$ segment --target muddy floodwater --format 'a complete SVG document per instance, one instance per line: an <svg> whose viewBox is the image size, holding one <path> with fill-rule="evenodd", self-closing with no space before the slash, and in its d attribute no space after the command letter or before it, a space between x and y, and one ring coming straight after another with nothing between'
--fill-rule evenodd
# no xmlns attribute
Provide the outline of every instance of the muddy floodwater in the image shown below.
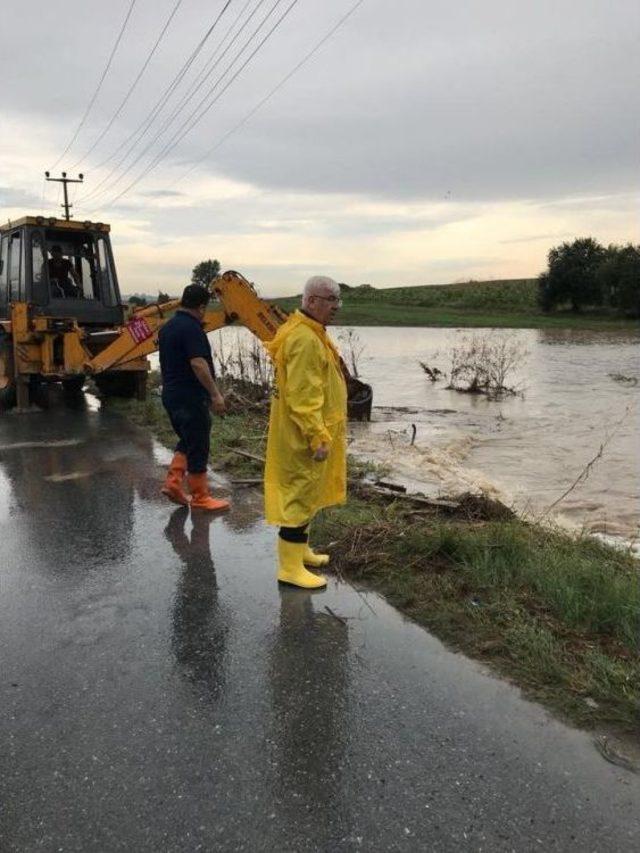
<svg viewBox="0 0 640 853"><path fill-rule="evenodd" d="M578 478L582 479L549 514L561 523L607 538L633 540L638 535L640 484L637 461L638 416L640 407L640 330L598 331L579 329L517 329L513 330L357 327L354 331L363 350L358 362L361 378L373 386L374 404L372 424L351 424L351 452L393 466L397 479L429 494L448 495L469 489L493 495L534 518L539 518ZM421 360L448 373L452 349L474 335L515 341L525 353L511 380L523 393L497 401L447 390L447 380L431 383L420 366ZM244 329L229 329L210 335L214 348L234 348L237 341L251 342L251 335ZM336 326L330 330L348 361L346 329ZM603 446L601 456L588 468Z"/></svg>
<svg viewBox="0 0 640 853"><path fill-rule="evenodd" d="M640 394L640 331L540 330L503 331L429 328L357 328L364 349L360 361L361 377L374 386L375 422L353 428L353 450L393 465L402 477L441 495L467 487L484 490L537 517L567 490L604 445L602 455L553 512L561 520L601 535L631 539L638 533L639 487L637 460L638 413ZM513 378L522 388L522 395L496 401L446 390L447 382L430 383L419 364L420 359L447 372L452 348L473 335L506 336L518 342L527 352ZM415 423L415 442L411 443Z"/></svg>
<svg viewBox="0 0 640 853"><path fill-rule="evenodd" d="M351 452L392 466L398 480L431 495L448 495L469 489L490 494L534 518L544 516L547 510L582 475L582 479L549 515L561 523L615 541L633 541L638 533L640 502L637 441L640 400L640 331L546 330L515 330L359 327L354 330L363 348L359 361L360 377L374 388L374 410L371 424L350 424ZM473 335L514 340L525 353L511 379L523 393L497 401L447 390L447 380L431 383L418 362L423 361L449 371L451 350ZM229 329L210 335L214 348L235 348L238 341L250 344L251 336L245 329ZM348 360L344 328L335 327L330 331ZM588 468L603 446L601 456Z"/></svg>

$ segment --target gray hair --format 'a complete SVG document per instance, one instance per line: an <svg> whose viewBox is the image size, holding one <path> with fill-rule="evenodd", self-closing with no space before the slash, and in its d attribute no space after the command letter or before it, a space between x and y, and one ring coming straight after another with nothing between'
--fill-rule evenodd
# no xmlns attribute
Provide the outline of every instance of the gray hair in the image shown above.
<svg viewBox="0 0 640 853"><path fill-rule="evenodd" d="M340 288L337 282L331 278L327 276L316 275L309 278L305 284L302 299L302 308L306 307L311 296L318 295L325 295L326 291L331 291L335 296L340 296Z"/></svg>

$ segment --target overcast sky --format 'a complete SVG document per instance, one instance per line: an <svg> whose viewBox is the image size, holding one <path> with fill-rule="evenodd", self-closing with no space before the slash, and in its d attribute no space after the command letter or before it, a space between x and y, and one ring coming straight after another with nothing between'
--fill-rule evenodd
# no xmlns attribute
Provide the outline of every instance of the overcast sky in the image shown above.
<svg viewBox="0 0 640 853"><path fill-rule="evenodd" d="M341 281L387 286L538 275L550 246L588 234L604 242L638 241L637 216L640 53L640 3L636 0L448 0L365 0L337 32L248 121L219 144L354 5L355 0L299 0L256 55L189 134L180 139L179 129L214 85L209 104L292 0L233 0L148 132L119 166L128 146L100 167L143 122L225 5L224 0L183 0L128 102L94 150L84 156L112 119L178 0L137 0L103 84L74 144L55 168L85 172L86 187L74 193L77 217L110 222L122 291L181 291L197 261L212 256L254 280L265 296L297 292L308 275L326 272ZM0 183L2 218L57 210L57 185L43 185L42 172L56 164L85 113L120 31L132 0L34 0L6 6L0 36L2 83ZM177 145L129 191L114 201L176 137ZM180 112L176 110L210 67L214 70ZM79 201L108 177L99 193Z"/></svg>

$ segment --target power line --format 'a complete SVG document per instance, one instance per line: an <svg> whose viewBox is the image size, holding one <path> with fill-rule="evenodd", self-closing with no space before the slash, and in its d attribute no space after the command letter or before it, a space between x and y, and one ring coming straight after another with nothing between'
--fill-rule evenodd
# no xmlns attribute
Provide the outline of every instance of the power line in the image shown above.
<svg viewBox="0 0 640 853"><path fill-rule="evenodd" d="M164 123L149 142L148 141L134 158L115 180L110 182L108 187L101 189L107 179L103 179L91 194L85 198L93 203L119 183L134 169L137 164L163 135L183 108L182 103L186 105L192 96L187 97ZM258 3L216 62L214 68L226 54L232 45L248 24L265 0L258 0ZM132 144L125 155L111 171L107 177L112 177L119 169L133 152L135 148L142 140L141 136ZM229 34L249 4L247 2L241 12L236 18L219 43L218 49L223 45ZM202 72L217 54L217 49L212 55L196 78L196 80L201 76ZM213 67L203 79L202 83L212 73ZM151 128L149 124L143 135ZM276 0L276 5L283 0ZM268 18L268 14L260 25ZM193 83L189 91L193 90ZM158 117L158 113L154 119Z"/></svg>
<svg viewBox="0 0 640 853"><path fill-rule="evenodd" d="M267 21L282 0L276 0L242 47L237 55L208 91L178 130L171 138L170 143L188 122L192 120L197 111L212 93L221 81ZM173 121L173 116L164 123L160 129L138 154L120 176L116 179L115 184L120 183L126 175L130 173L146 154L165 133ZM202 81L206 79L228 52L243 30L265 0L260 0L249 17L238 31L222 53L213 67ZM174 111L174 115L179 114L180 110Z"/></svg>
<svg viewBox="0 0 640 853"><path fill-rule="evenodd" d="M307 63L361 5L366 1L358 0L350 9L325 35L256 105L213 146L194 162L190 168L167 187L170 188L183 180L204 160L221 147L227 140L250 120L271 98L280 89L293 77L301 67Z"/></svg>
<svg viewBox="0 0 640 853"><path fill-rule="evenodd" d="M106 65L99 80L98 84L91 98L83 116L67 146L51 168L51 170L55 169L74 143L80 131L84 125L89 115L108 72L127 25L135 4L138 0L131 0L127 13Z"/></svg>
<svg viewBox="0 0 640 853"><path fill-rule="evenodd" d="M175 147L204 117L237 78L293 8L300 0L293 0L284 12L254 49L249 56L213 100L187 128L179 135L175 134L171 141L165 147L137 178L111 200L107 205L112 205L126 194L163 160Z"/></svg>
<svg viewBox="0 0 640 853"><path fill-rule="evenodd" d="M160 134L156 135L154 141L172 124L175 119L183 110L189 102L215 69L244 29L251 20L265 0L258 0L257 4L224 51L217 59L211 68L209 68L210 64L216 57L216 51L211 55L179 103L174 109L171 115L165 122L161 129ZM227 30L219 43L218 48L222 46L240 18L250 4L251 0L247 0L241 11Z"/></svg>
<svg viewBox="0 0 640 853"><path fill-rule="evenodd" d="M102 139L106 136L131 96L149 64L164 36L170 24L177 12L183 0L177 0L158 37L137 75L117 109L104 129L86 152L71 168L76 169L95 149Z"/></svg>
<svg viewBox="0 0 640 853"><path fill-rule="evenodd" d="M222 46L231 32L242 17L253 0L246 0L242 8L228 28L218 45L218 49ZM198 74L187 92L187 96L193 91L194 87L203 77L212 60L216 57L216 51L214 51ZM250 20L251 14L247 20ZM257 6L261 5L260 1ZM184 102L184 97L182 103Z"/></svg>
<svg viewBox="0 0 640 853"><path fill-rule="evenodd" d="M95 196L99 189L108 182L138 143L146 134L158 115L161 113L172 94L177 88L209 38L223 15L231 4L232 0L226 0L223 7L207 31L158 100L152 109L138 127L117 147L113 153L99 163L95 168L100 168L115 158L122 149L129 145L126 151L111 170L90 193L84 196L82 200L86 200Z"/></svg>

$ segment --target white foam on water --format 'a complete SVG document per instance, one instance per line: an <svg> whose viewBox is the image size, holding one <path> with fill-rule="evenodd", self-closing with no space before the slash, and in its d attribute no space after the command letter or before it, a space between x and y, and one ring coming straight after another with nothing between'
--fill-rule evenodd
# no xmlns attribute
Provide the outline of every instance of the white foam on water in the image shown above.
<svg viewBox="0 0 640 853"><path fill-rule="evenodd" d="M527 501L517 500L502 484L488 477L486 473L464 464L481 440L476 436L462 433L446 438L439 429L430 434L433 443L425 444L424 423L419 433L420 442L411 443L412 429L401 422L374 422L364 427L353 426L349 451L359 458L382 466L390 472L387 476L410 491L419 491L431 497L454 497L467 493L485 496L499 501L528 521L557 528L572 536L591 536L619 550L627 551L640 559L640 542L630 539L626 525L596 519L581 523L559 511L549 514ZM385 415L391 415L391 409Z"/></svg>
<svg viewBox="0 0 640 853"><path fill-rule="evenodd" d="M473 437L468 435L457 436L441 445L411 444L405 433L393 434L362 431L354 437L349 450L357 456L388 468L393 472L394 478L410 489L418 489L434 496L453 496L468 492L497 499L507 503L509 498L500 487L482 472L462 465L475 443Z"/></svg>

